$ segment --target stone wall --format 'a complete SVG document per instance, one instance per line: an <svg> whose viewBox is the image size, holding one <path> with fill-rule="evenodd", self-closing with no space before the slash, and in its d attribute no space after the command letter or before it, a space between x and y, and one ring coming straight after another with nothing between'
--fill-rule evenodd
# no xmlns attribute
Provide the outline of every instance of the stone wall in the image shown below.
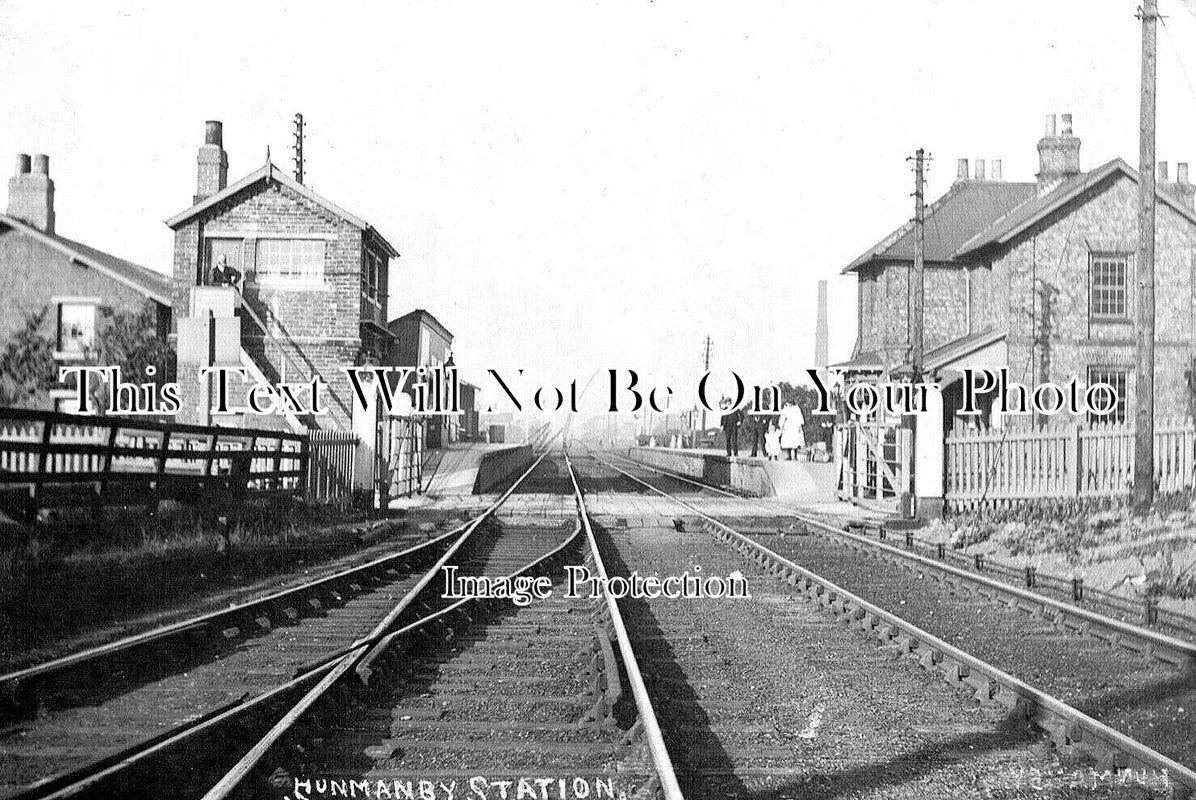
<svg viewBox="0 0 1196 800"><path fill-rule="evenodd" d="M1121 368L1129 371L1129 416L1133 414L1135 387L1135 333L1137 325L1137 279L1134 268L1137 245L1137 183L1121 175L1089 191L1080 201L1049 216L994 261L994 269L1005 278L1009 332L1008 344L1010 375L1023 383L1066 382L1073 374L1086 383L1089 367ZM1165 204L1157 204L1155 283L1156 291L1156 414L1161 418L1186 416L1190 411L1184 372L1193 353L1192 325L1196 318L1196 298L1193 281L1193 254L1196 250L1196 225ZM1093 254L1126 253L1129 257L1127 316L1121 320L1101 321L1090 314L1090 258Z"/></svg>

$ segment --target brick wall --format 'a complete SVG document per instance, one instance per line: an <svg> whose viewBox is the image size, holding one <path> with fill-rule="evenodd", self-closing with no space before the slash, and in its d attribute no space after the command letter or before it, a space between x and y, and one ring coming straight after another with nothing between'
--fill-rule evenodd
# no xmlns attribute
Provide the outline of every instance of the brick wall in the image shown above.
<svg viewBox="0 0 1196 800"><path fill-rule="evenodd" d="M1090 191L1081 202L1051 215L994 260L994 276L1003 279L1006 291L1009 326L1008 350L1011 374L1024 383L1065 382L1074 374L1086 381L1089 366L1129 368L1131 416L1134 391L1136 288L1133 266L1137 240L1137 185L1127 177L1120 176ZM1161 418L1189 414L1184 372L1193 349L1191 330L1194 318L1193 254L1196 250L1196 226L1162 203L1157 206L1156 261L1156 412ZM1130 254L1128 320L1116 322L1094 321L1090 314L1090 255L1094 252L1124 252ZM1049 302L1031 287L1049 286ZM1034 348L1035 329L1046 344Z"/></svg>
<svg viewBox="0 0 1196 800"><path fill-rule="evenodd" d="M50 305L52 296L99 297L102 305L117 311L140 312L147 300L142 293L94 269L73 263L68 256L30 237L0 225L0 339L6 340L15 332L23 327L27 314ZM42 325L47 335L55 335L56 317L52 308Z"/></svg>
<svg viewBox="0 0 1196 800"><path fill-rule="evenodd" d="M57 313L52 304L56 297L98 297L100 306L116 312L141 313L148 301L141 292L110 277L101 271L72 262L69 256L25 234L0 225L0 346L24 326L28 315L47 309L39 330L53 341L57 335ZM49 396L36 398L39 407L52 407Z"/></svg>

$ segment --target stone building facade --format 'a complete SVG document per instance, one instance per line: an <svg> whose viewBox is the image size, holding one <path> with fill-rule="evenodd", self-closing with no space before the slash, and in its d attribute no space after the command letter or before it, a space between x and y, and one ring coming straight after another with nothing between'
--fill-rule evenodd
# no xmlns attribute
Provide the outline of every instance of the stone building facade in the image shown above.
<svg viewBox="0 0 1196 800"><path fill-rule="evenodd" d="M1064 384L1074 375L1083 383L1103 381L1117 388L1120 403L1113 420L1132 420L1137 306L1135 255L1137 248L1138 174L1119 158L1084 173L1080 166L1080 139L1073 133L1070 115L1064 115L1060 129L1053 114L1039 143L1040 169L1035 183L1001 183L998 167L991 179L969 176L967 162L960 161L959 179L926 213L925 346L927 351L967 357L969 340L992 347L996 333L1005 347L1003 361L1012 379L1031 385L1049 381ZM1159 164L1156 241L1156 414L1161 418L1191 416L1194 343L1191 327L1196 320L1196 212L1186 164L1180 164L1175 181L1170 181L1166 164ZM909 272L912 261L912 223L907 223L853 262L844 272L858 274L859 328L854 358L837 366L850 374L884 373L901 368L908 359ZM935 365L950 368L946 359Z"/></svg>
<svg viewBox="0 0 1196 800"><path fill-rule="evenodd" d="M248 359L271 381L306 382L317 376L329 387L328 415L303 421L319 428L353 430L354 394L342 367L382 362L394 338L386 326L389 260L399 254L374 227L293 180L270 163L228 186L222 124L210 121L198 156L197 188L192 207L166 221L175 236L172 301L178 317L189 315L193 287L207 284L220 257L242 275L239 287L240 343Z"/></svg>

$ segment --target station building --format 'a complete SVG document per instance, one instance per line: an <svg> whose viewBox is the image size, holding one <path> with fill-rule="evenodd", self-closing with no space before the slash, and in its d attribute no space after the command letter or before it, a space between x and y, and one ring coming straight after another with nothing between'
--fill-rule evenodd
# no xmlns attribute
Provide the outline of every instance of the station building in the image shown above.
<svg viewBox="0 0 1196 800"><path fill-rule="evenodd" d="M418 308L390 321L387 326L394 340L386 363L391 366L440 368L448 365L453 367L452 352L453 334L433 315L425 309ZM459 437L458 420L448 415L436 415L426 418L424 428L424 443L427 448L437 448L457 441ZM415 378L411 376L405 389L409 390Z"/></svg>
<svg viewBox="0 0 1196 800"><path fill-rule="evenodd" d="M1010 379L1031 386L1046 382L1065 383L1074 375L1083 383L1104 382L1116 388L1120 402L1110 422L1132 421L1136 381L1134 371L1138 281L1135 274L1139 174L1119 157L1088 171L1081 170L1080 139L1073 132L1071 115L1063 114L1061 126L1053 113L1038 147L1040 168L1035 182L1004 182L998 160L989 175L983 160L970 173L967 159L960 159L955 184L925 210L924 370L944 383L945 425L955 425L959 396L958 367L1008 368ZM1193 414L1192 380L1196 345L1191 332L1196 321L1196 214L1187 163L1181 163L1172 182L1166 162L1159 163L1157 176L1156 281L1156 417L1180 418ZM910 220L849 263L843 273L856 276L858 288L858 333L852 359L834 366L851 379L895 375L908 370L914 225Z"/></svg>

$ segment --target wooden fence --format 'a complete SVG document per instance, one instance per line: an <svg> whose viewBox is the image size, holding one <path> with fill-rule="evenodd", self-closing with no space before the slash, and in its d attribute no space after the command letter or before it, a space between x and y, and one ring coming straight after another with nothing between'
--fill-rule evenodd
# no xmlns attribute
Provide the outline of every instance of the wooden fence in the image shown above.
<svg viewBox="0 0 1196 800"><path fill-rule="evenodd" d="M344 506L350 504L353 494L358 438L350 432L314 430L309 433L310 449L309 464L306 480L306 498L309 502Z"/></svg>
<svg viewBox="0 0 1196 800"><path fill-rule="evenodd" d="M999 429L953 431L946 439L945 496L949 509L965 509L984 505L1045 499L1112 498L1128 496L1132 485L1134 462L1134 426L1130 424L1090 425L1077 424L1044 428L1015 427ZM1157 423L1155 433L1155 480L1159 493L1180 492L1196 487L1196 426L1190 421Z"/></svg>
<svg viewBox="0 0 1196 800"><path fill-rule="evenodd" d="M264 495L302 496L308 463L308 436L280 431L195 426L121 417L90 417L28 409L0 408L0 508L12 518L29 523L44 508L80 506L93 508L97 516L105 505L149 505L167 499L201 503Z"/></svg>

